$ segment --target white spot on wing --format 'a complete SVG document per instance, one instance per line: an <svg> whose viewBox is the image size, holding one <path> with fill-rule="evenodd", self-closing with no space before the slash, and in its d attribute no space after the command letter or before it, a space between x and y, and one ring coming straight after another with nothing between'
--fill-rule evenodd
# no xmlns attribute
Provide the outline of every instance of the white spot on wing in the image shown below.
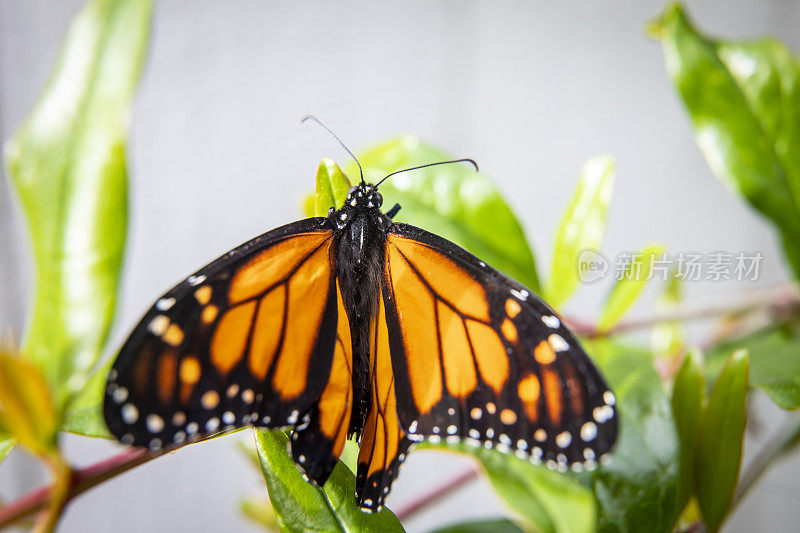
<svg viewBox="0 0 800 533"><path fill-rule="evenodd" d="M121 415L124 422L129 425L134 423L138 420L139 414L138 410L135 405L129 403L122 406L121 411Z"/></svg>
<svg viewBox="0 0 800 533"><path fill-rule="evenodd" d="M560 335L556 334L551 334L548 339L548 341L555 352L565 351L569 349L569 345Z"/></svg>
<svg viewBox="0 0 800 533"><path fill-rule="evenodd" d="M588 442L594 439L597 435L597 427L595 423L590 421L585 423L581 428L580 434L583 441Z"/></svg>
<svg viewBox="0 0 800 533"><path fill-rule="evenodd" d="M146 419L146 424L147 428L150 433L157 433L161 432L164 428L165 424L163 418L156 414L149 414Z"/></svg>
<svg viewBox="0 0 800 533"><path fill-rule="evenodd" d="M556 329L560 327L560 320L556 316L552 315L543 315L541 319L544 324L553 329Z"/></svg>
<svg viewBox="0 0 800 533"><path fill-rule="evenodd" d="M201 275L197 276L191 275L187 280L187 281L191 286L195 286L205 281L208 278L204 275Z"/></svg>
<svg viewBox="0 0 800 533"><path fill-rule="evenodd" d="M156 308L161 311L166 311L170 309L176 302L175 298L170 297L168 298L162 298L156 302Z"/></svg>
<svg viewBox="0 0 800 533"><path fill-rule="evenodd" d="M528 291L523 289L524 290L511 289L510 291L512 295L523 301L528 300L526 299L530 296L529 295Z"/></svg>

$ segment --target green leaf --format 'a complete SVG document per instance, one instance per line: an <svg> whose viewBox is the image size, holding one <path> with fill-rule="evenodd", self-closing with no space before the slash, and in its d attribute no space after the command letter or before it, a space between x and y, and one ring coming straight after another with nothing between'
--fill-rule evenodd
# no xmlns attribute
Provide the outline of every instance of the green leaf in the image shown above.
<svg viewBox="0 0 800 533"><path fill-rule="evenodd" d="M322 490L305 481L287 451L288 439L282 431L256 431L256 446L270 499L284 531L396 531L404 530L392 512L385 508L379 513L371 514L363 512L355 503L355 476L345 464L339 461Z"/></svg>
<svg viewBox="0 0 800 533"><path fill-rule="evenodd" d="M557 309L574 292L579 282L579 256L586 250L596 252L601 248L605 233L607 214L613 190L615 162L611 155L593 157L582 167L578 180L578 185L571 203L564 213L557 229L554 247L550 283L546 292L548 302Z"/></svg>
<svg viewBox="0 0 800 533"><path fill-rule="evenodd" d="M268 501L262 497L258 499L251 498L240 500L239 505L240 512L248 519L255 524L268 531L278 531L280 524L274 510Z"/></svg>
<svg viewBox="0 0 800 533"><path fill-rule="evenodd" d="M319 165L316 180L315 209L315 215L324 217L328 215L329 207L341 208L346 197L351 183L338 166L332 159L324 158Z"/></svg>
<svg viewBox="0 0 800 533"><path fill-rule="evenodd" d="M598 330L607 331L619 322L637 300L645 286L650 276L652 267L656 257L664 254L664 247L659 244L649 244L641 252L631 255L630 259L625 266L624 271L612 289L606 301L598 322Z"/></svg>
<svg viewBox="0 0 800 533"><path fill-rule="evenodd" d="M713 387L708 403L702 418L697 446L695 488L698 502L705 524L710 531L718 530L729 510L737 483L742 453L746 415L746 403L748 388L748 356L746 350L738 350L732 354Z"/></svg>
<svg viewBox="0 0 800 533"><path fill-rule="evenodd" d="M13 449L16 443L14 439L8 436L0 434L0 463L6 458Z"/></svg>
<svg viewBox="0 0 800 533"><path fill-rule="evenodd" d="M499 518L495 519L489 519L464 522L447 526L434 530L433 533L523 533L523 530L513 522L506 519Z"/></svg>
<svg viewBox="0 0 800 533"><path fill-rule="evenodd" d="M669 400L664 392L648 351L635 346L618 344L606 339L600 339L585 343L616 396L620 431L617 444L611 454L609 462L594 472L581 474L581 480L593 489L598 505L598 532L625 532L629 531L670 532L678 514L675 507L678 476L678 439L672 418Z"/></svg>
<svg viewBox="0 0 800 533"><path fill-rule="evenodd" d="M685 346L685 336L682 322L675 320L659 322L653 326L651 336L651 348L655 357L676 357L683 353ZM656 308L663 312L673 310L681 300L681 280L676 271L671 272L657 303Z"/></svg>
<svg viewBox="0 0 800 533"><path fill-rule="evenodd" d="M702 367L702 356L696 350L690 350L675 378L672 397L672 410L679 439L680 449L677 506L677 510L682 510L688 502L693 492L695 459L695 444L698 438L699 425L703 411L705 384Z"/></svg>
<svg viewBox="0 0 800 533"><path fill-rule="evenodd" d="M531 529L545 533L573 532L577 533L594 531L596 512L591 492L570 477L533 464L514 455L461 443L453 444L443 443L439 444L419 443L414 449L436 448L465 453L476 458L484 469L495 490L516 513L520 515Z"/></svg>
<svg viewBox="0 0 800 533"><path fill-rule="evenodd" d="M800 143L800 73L797 61L784 45L772 39L739 42L710 39L696 30L679 4L671 4L651 26L651 32L662 44L668 73L690 116L697 143L713 173L777 226L783 239L785 253L796 274L800 274L800 153L796 148Z"/></svg>
<svg viewBox="0 0 800 533"><path fill-rule="evenodd" d="M785 324L774 325L741 338L716 345L706 354L706 375L710 381L718 375L725 364L730 353L739 348L747 349L749 356L751 385L762 389L781 409L792 410L800 407L800 359L797 355L800 351L800 322L795 321Z"/></svg>
<svg viewBox="0 0 800 533"><path fill-rule="evenodd" d="M402 208L394 220L412 224L442 236L465 248L493 267L538 292L540 288L533 255L519 222L495 185L483 174L464 164L452 164L417 170L392 176L380 186L386 210L398 202ZM358 154L367 181L376 182L390 172L417 165L453 158L414 136L402 136L377 145ZM352 164L347 168L350 176L358 176L356 165Z"/></svg>
<svg viewBox="0 0 800 533"><path fill-rule="evenodd" d="M129 111L147 49L152 7L151 0L94 0L86 4L72 22L48 86L22 128L5 146L6 163L27 219L36 265L36 292L23 351L41 367L56 395L57 406L61 407L69 395L80 389L105 343L114 312L127 224L127 193L125 159L125 140Z"/></svg>
<svg viewBox="0 0 800 533"><path fill-rule="evenodd" d="M97 370L87 381L84 387L73 397L66 410L61 430L85 436L108 438L113 438L109 432L104 420L103 407L108 374L114 361L113 357Z"/></svg>

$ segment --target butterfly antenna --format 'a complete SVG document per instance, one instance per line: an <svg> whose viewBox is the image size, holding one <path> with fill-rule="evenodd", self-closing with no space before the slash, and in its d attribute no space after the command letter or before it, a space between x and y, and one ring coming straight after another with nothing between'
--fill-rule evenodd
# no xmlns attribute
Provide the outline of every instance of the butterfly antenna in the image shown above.
<svg viewBox="0 0 800 533"><path fill-rule="evenodd" d="M413 167L407 168L393 172L387 175L382 179L375 185L376 188L387 179L392 176L401 173L415 170L434 166L450 164L463 163L468 163L472 165L477 172L479 169L477 163L473 160L469 158L460 159L436 162Z"/></svg>
<svg viewBox="0 0 800 533"><path fill-rule="evenodd" d="M356 157L350 149L344 144L342 140L337 137L329 128L313 115L305 115L301 120L301 124L306 122L308 120L312 120L327 131L331 136L333 136L344 149L354 160L358 166L360 172L361 182L364 183L364 179L363 170L360 163Z"/></svg>

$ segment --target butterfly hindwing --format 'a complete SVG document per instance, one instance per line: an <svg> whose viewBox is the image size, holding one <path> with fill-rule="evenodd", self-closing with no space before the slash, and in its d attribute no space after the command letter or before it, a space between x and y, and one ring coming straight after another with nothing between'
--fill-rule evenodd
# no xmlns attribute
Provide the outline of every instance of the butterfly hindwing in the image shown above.
<svg viewBox="0 0 800 533"><path fill-rule="evenodd" d="M266 427L289 427L301 422L328 383L336 339L337 294L332 259L333 232L327 227L325 218L304 220L273 230L229 252L170 290L149 310L123 346L109 376L104 408L107 425L113 434L123 442L157 449L251 424Z"/></svg>
<svg viewBox="0 0 800 533"><path fill-rule="evenodd" d="M369 391L371 400L363 432L358 459L356 486L356 501L364 510L375 511L380 509L397 476L400 464L404 461L408 449L411 443L400 425L397 408L398 402L392 365L386 316L385 293L381 291L376 315L370 326L370 376Z"/></svg>
<svg viewBox="0 0 800 533"><path fill-rule="evenodd" d="M581 347L552 310L522 286L494 270L455 244L410 225L393 224L386 243L385 284L388 289L387 320L400 423L412 441L460 441L509 451L557 469L592 467L615 441L617 428L614 397Z"/></svg>
<svg viewBox="0 0 800 533"><path fill-rule="evenodd" d="M352 346L350 326L337 283L337 303L336 338L333 359L327 383L319 398L292 433L290 443L292 457L307 477L315 481L320 486L326 481L341 454L347 437L353 402L352 373Z"/></svg>

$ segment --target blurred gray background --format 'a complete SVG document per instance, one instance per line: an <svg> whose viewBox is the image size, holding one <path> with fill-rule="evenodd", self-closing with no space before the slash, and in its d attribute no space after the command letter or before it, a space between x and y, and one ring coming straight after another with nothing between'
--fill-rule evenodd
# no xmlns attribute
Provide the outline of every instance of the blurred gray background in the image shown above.
<svg viewBox="0 0 800 533"><path fill-rule="evenodd" d="M662 1L508 2L407 2L403 3L210 1L157 1L151 52L133 112L129 154L131 174L131 222L121 304L109 355L156 296L188 273L242 241L298 217L301 197L312 188L317 161L325 155L346 162L344 154L319 128L298 125L300 116L314 112L354 149L399 133L416 133L456 155L473 157L495 179L522 221L546 278L556 223L571 194L579 168L587 158L600 153L614 153L619 165L604 253L638 250L648 241L664 242L670 251L761 251L765 257L759 282L687 282L686 295L691 302L735 301L739 293L788 278L771 228L713 178L692 139L688 121L665 73L660 46L644 36L644 24L665 6ZM189 447L119 477L73 501L61 531L184 531L255 530L235 509L240 496L265 492L259 476L245 461L233 442L239 435ZM18 128L43 86L68 22L82 1L0 0L0 139L5 140ZM800 50L800 5L790 0L746 1L689 1L689 12L702 29L736 39L771 34ZM31 266L24 226L5 176L0 193L0 326L21 329L31 288ZM741 506L726 528L730 531L795 529L800 521L800 463L795 457L771 472ZM411 455L388 502L399 507L469 467L469 460L433 451ZM499 515L504 507L485 482L468 485L407 523L409 531L422 531L462 518ZM5 501L44 482L44 472L17 451L0 468L0 495ZM75 463L83 466L115 452L115 444L67 435L66 452ZM607 281L581 289L564 310L575 316L592 319L611 283ZM756 412L770 428L784 416L762 397L755 399ZM634 314L651 313L657 287L650 287ZM748 439L747 453L750 457L763 437Z"/></svg>

